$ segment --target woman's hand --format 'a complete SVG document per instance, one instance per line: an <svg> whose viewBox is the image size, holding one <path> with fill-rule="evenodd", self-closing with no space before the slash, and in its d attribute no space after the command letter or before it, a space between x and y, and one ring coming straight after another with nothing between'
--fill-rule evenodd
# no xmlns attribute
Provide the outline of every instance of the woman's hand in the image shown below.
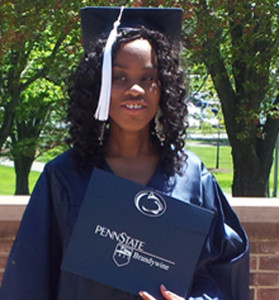
<svg viewBox="0 0 279 300"><path fill-rule="evenodd" d="M185 299L167 290L164 285L161 285L160 288L161 293L165 299L170 300L185 300ZM156 298L155 298L146 292L144 291L142 291L138 294L145 300L156 300Z"/></svg>

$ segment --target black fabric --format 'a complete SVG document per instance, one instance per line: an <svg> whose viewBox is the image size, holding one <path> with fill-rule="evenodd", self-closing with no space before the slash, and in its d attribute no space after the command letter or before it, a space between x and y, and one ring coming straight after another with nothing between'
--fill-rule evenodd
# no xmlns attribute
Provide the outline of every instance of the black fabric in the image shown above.
<svg viewBox="0 0 279 300"><path fill-rule="evenodd" d="M140 26L144 26L149 29L156 30L166 35L166 36L172 44L180 40L181 34L182 14L183 10L178 8L151 8L144 7L140 8L125 8L123 12L119 28L135 28ZM85 49L88 49L92 41L103 33L109 33L113 26L113 24L117 19L120 11L120 7L86 7L80 10L83 41L83 45Z"/></svg>

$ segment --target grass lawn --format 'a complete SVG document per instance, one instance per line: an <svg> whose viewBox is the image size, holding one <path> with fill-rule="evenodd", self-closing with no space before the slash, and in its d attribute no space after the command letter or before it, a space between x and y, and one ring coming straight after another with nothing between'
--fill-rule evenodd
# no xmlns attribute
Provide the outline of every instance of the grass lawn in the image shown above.
<svg viewBox="0 0 279 300"><path fill-rule="evenodd" d="M217 180L222 189L226 193L231 194L231 189L233 178L233 167L231 153L231 146L222 145L220 146L219 159L219 167L220 168L216 169L216 156L217 151L216 146L205 146L201 144L197 147L195 144L188 141L189 145L188 147L186 143L186 148L190 150L194 153L201 158L205 165L213 174ZM270 196L272 196L273 190L274 184L273 186L274 176L274 163L273 165L270 174L269 186L270 190ZM279 176L278 178L277 186L279 191Z"/></svg>
<svg viewBox="0 0 279 300"><path fill-rule="evenodd" d="M15 173L13 168L11 167L1 166L0 164L0 195L13 195L15 192ZM29 175L29 191L31 192L34 186L34 185L38 178L40 174L40 172L35 172L31 171Z"/></svg>
<svg viewBox="0 0 279 300"><path fill-rule="evenodd" d="M188 146L186 147L200 157L205 164L208 169L212 172L218 181L224 192L231 193L232 173L232 165L230 153L230 147L226 146L220 146L220 153L219 170L215 170L216 162L216 147L200 145L201 146ZM14 195L15 176L13 168L9 167L0 166L0 195ZM31 172L29 176L29 191L32 192L34 185L38 178L40 174L39 172Z"/></svg>
<svg viewBox="0 0 279 300"><path fill-rule="evenodd" d="M188 140L186 146L186 148L190 150L200 157L203 162L207 168L213 173L222 189L226 193L230 194L233 177L233 167L232 163L231 150L230 146L224 145L220 145L219 160L219 167L220 168L216 169L216 156L217 150L216 146L212 146L208 144L194 143ZM15 178L14 169L10 167L5 167L0 165L0 195L14 195ZM30 193L33 189L34 185L38 178L40 174L39 172L34 172L32 171L29 176L29 187ZM270 195L272 195L274 167L273 166L270 175L270 188L271 190ZM49 156L47 160L51 159ZM278 180L278 187L279 185L279 178Z"/></svg>
<svg viewBox="0 0 279 300"><path fill-rule="evenodd" d="M233 169L231 153L231 147L222 145L219 149L219 167L220 168L216 169L217 153L217 147L202 145L196 146L190 143L190 145L186 144L186 148L193 152L202 160L206 167L208 169L211 171L217 180L221 187L224 192L230 194L231 192L231 188L233 177Z"/></svg>

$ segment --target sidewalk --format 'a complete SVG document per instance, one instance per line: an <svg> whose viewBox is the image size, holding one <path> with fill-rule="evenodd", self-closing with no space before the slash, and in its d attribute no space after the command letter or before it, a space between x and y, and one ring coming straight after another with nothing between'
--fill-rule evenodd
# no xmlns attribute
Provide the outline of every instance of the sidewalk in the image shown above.
<svg viewBox="0 0 279 300"><path fill-rule="evenodd" d="M228 138L227 133L223 132L218 133L206 134L200 133L188 132L187 134L187 138L186 142L190 140L202 140L206 141L211 140L216 140L220 139L221 140L226 140L227 142Z"/></svg>
<svg viewBox="0 0 279 300"><path fill-rule="evenodd" d="M32 171L41 172L42 172L45 164L43 163L34 161L31 168ZM13 161L10 160L6 158L1 157L3 158L0 158L0 165L4 166L13 167L14 167L14 165Z"/></svg>

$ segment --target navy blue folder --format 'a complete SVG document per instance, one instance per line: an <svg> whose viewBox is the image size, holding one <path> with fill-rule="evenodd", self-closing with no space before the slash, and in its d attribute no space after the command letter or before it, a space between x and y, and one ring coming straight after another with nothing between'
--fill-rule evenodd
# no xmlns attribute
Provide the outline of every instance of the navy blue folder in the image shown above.
<svg viewBox="0 0 279 300"><path fill-rule="evenodd" d="M170 197L144 186L135 183L98 169L94 169L76 224L62 263L62 269L122 290L135 294L142 290L147 291L158 299L162 299L159 292L159 285L164 284L169 289L181 296L185 297L191 286L194 270L213 219L213 212L201 208Z"/></svg>

